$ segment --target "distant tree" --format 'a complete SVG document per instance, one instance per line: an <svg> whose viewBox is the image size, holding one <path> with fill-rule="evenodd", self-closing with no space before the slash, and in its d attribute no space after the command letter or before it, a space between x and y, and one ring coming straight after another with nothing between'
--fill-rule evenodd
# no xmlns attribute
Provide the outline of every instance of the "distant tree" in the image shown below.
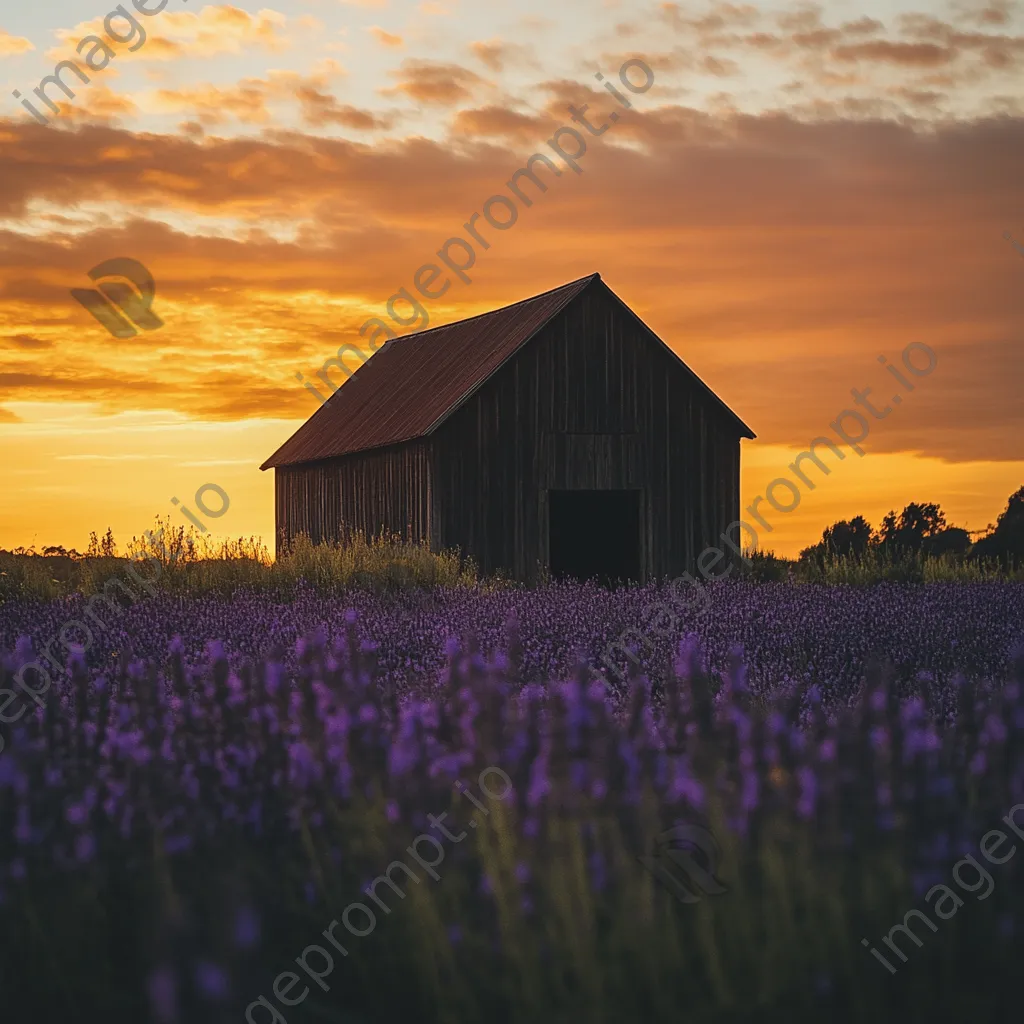
<svg viewBox="0 0 1024 1024"><path fill-rule="evenodd" d="M1024 487L1020 487L1008 500L1007 507L997 520L994 529L976 542L972 551L973 556L981 558L994 558L1004 562L1012 562L1016 564L1024 564Z"/></svg>
<svg viewBox="0 0 1024 1024"><path fill-rule="evenodd" d="M826 549L835 555L846 556L859 556L864 554L870 544L872 533L872 527L863 516L858 516L849 521L840 521L823 531L822 542Z"/></svg>
<svg viewBox="0 0 1024 1024"><path fill-rule="evenodd" d="M863 555L870 543L872 535L872 527L863 516L857 516L850 520L838 521L825 529L820 542L801 551L800 559L805 561L812 558L819 559L829 556L841 556L846 557Z"/></svg>
<svg viewBox="0 0 1024 1024"><path fill-rule="evenodd" d="M949 527L925 538L922 548L923 553L929 556L950 555L962 556L966 554L971 546L970 534L964 529L956 527Z"/></svg>
<svg viewBox="0 0 1024 1024"><path fill-rule="evenodd" d="M52 545L43 548L42 552L43 556L52 557L68 557L68 552L62 545Z"/></svg>
<svg viewBox="0 0 1024 1024"><path fill-rule="evenodd" d="M897 517L895 511L890 511L883 519L877 537L877 541L883 549L892 552L920 552L924 547L926 539L934 538L946 528L945 515L936 503L909 503Z"/></svg>
<svg viewBox="0 0 1024 1024"><path fill-rule="evenodd" d="M820 560L824 554L824 545L820 542L806 547L799 552L798 561L802 562L806 562L814 560Z"/></svg>

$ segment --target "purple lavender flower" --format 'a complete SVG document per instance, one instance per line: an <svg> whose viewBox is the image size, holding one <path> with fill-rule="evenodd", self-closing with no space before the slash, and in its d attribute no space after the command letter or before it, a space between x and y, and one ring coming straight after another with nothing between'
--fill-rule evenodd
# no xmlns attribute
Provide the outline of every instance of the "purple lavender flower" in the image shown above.
<svg viewBox="0 0 1024 1024"><path fill-rule="evenodd" d="M229 990L228 976L222 968L209 961L203 960L198 963L195 968L196 986L201 995L212 1001L221 1001L227 997Z"/></svg>
<svg viewBox="0 0 1024 1024"><path fill-rule="evenodd" d="M249 949L256 945L260 937L260 921L259 916L255 908L247 904L239 908L236 914L234 930L234 944L241 949Z"/></svg>
<svg viewBox="0 0 1024 1024"><path fill-rule="evenodd" d="M178 1020L177 993L177 981L173 968L169 965L162 965L152 972L147 983L150 1004L154 1019L161 1024L177 1024Z"/></svg>

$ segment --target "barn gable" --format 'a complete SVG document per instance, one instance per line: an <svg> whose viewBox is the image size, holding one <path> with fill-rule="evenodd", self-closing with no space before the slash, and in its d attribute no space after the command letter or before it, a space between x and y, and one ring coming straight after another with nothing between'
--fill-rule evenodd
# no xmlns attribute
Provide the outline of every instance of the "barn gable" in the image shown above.
<svg viewBox="0 0 1024 1024"><path fill-rule="evenodd" d="M513 355L592 284L608 292L629 316L641 321L601 281L597 273L519 302L478 316L393 339L362 365L342 387L259 468L265 469L335 457L399 443L429 435ZM714 401L727 408L654 333L644 326L648 336L672 355ZM753 437L748 428L736 418L744 437Z"/></svg>

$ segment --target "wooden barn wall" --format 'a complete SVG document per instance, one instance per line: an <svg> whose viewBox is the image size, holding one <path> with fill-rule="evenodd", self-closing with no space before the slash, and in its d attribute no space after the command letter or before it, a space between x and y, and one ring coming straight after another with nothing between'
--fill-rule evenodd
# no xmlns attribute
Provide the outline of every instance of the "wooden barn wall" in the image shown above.
<svg viewBox="0 0 1024 1024"><path fill-rule="evenodd" d="M323 461L275 468L275 497L278 546L304 532L316 543L339 539L347 532L361 531L372 537L382 532L398 534L409 540L431 539L431 470L428 445L424 442L412 442L405 445Z"/></svg>
<svg viewBox="0 0 1024 1024"><path fill-rule="evenodd" d="M641 490L641 557L645 577L658 577L694 569L697 557L739 514L739 441L735 423L704 394L641 325L598 288L591 288L576 300L455 413L433 436L434 530L437 544L462 546L487 572L503 567L522 579L534 579L539 565L548 565L547 494L548 489L624 488Z"/></svg>

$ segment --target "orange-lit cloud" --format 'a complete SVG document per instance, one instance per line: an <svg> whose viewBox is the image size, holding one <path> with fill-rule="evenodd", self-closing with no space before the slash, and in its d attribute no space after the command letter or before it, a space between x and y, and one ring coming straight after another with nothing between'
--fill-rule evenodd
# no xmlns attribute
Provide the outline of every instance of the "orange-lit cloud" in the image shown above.
<svg viewBox="0 0 1024 1024"><path fill-rule="evenodd" d="M273 53L283 52L292 43L286 34L287 17L267 8L254 15L231 5L206 5L197 12L164 10L158 18L135 18L145 35L144 41L123 17L118 16L111 21L112 29L124 42L112 37L105 25L105 16L100 16L69 29L58 30L59 45L47 51L47 56L56 61L70 59L83 62L83 53L77 49L88 36L97 37L114 50L118 64L128 60L172 60L182 57L210 57L228 53L237 54L253 48Z"/></svg>
<svg viewBox="0 0 1024 1024"><path fill-rule="evenodd" d="M51 340L45 340L37 338L27 334L20 334L4 338L0 336L0 348L20 349L26 351L53 348L55 343Z"/></svg>
<svg viewBox="0 0 1024 1024"><path fill-rule="evenodd" d="M526 46L499 39L471 43L470 51L493 72L500 72L511 66L525 66L533 63L529 50Z"/></svg>
<svg viewBox="0 0 1024 1024"><path fill-rule="evenodd" d="M4 56L15 55L33 50L34 48L33 44L26 38L14 36L0 29L0 56Z"/></svg>
<svg viewBox="0 0 1024 1024"><path fill-rule="evenodd" d="M382 47L389 48L401 48L405 45L402 37L398 35L390 33L377 26L371 26L368 31Z"/></svg>
<svg viewBox="0 0 1024 1024"><path fill-rule="evenodd" d="M460 110L452 122L452 130L458 134L476 138L489 136L524 144L550 134L565 118L553 118L547 115L525 114L503 107L494 105L486 107Z"/></svg>
<svg viewBox="0 0 1024 1024"><path fill-rule="evenodd" d="M479 88L486 84L482 78L468 69L455 64L447 64L426 60L408 59L391 75L399 80L394 87L381 90L384 95L402 94L420 103L448 106L470 99Z"/></svg>
<svg viewBox="0 0 1024 1024"><path fill-rule="evenodd" d="M478 253L483 290L475 286L434 316L458 316L460 301L488 308L597 269L684 355L690 355L767 443L804 442L809 424L827 425L855 387L867 386L878 354L894 358L910 340L927 340L942 357L934 382L877 437L884 450L926 450L948 459L1014 458L1020 417L1019 258L1001 237L1018 188L1014 172L1024 150L1022 123L1008 119L927 131L887 123L804 123L778 116L717 118L670 106L627 118L589 142L578 178L565 168L507 234L491 233L492 249ZM85 312L68 304L65 290L104 254L132 251L155 272L160 296L185 334L165 328L160 341L187 349L185 336L205 321L206 351L168 375L141 353L137 372L118 378L114 367L144 348L100 339L88 359L68 361L47 350L9 349L4 387L37 397L71 391L114 402L116 395L212 416L235 416L266 408L300 410L308 396L288 380L295 364L316 367L452 236L487 197L503 190L512 172L551 135L538 113L533 141L531 116L478 108L460 114L462 127L490 133L490 143L466 141L464 152L416 138L382 148L294 135L243 140L141 136L98 126L58 132L27 125L13 130L4 201L9 218L39 203L118 202L140 219L63 238L3 236L1 335L39 337L37 322L57 317L67 330L95 329ZM258 358L238 377L216 371L237 344ZM188 234L146 218L161 209L199 217ZM203 215L237 218L232 234L203 234ZM288 222L298 234L279 240L261 228ZM613 104L590 95L595 126ZM966 406L973 410L967 419L949 412Z"/></svg>
<svg viewBox="0 0 1024 1024"><path fill-rule="evenodd" d="M955 58L954 50L930 43L898 43L876 40L877 41L838 46L831 51L833 57L840 61L865 61L922 67L936 67L950 64Z"/></svg>

